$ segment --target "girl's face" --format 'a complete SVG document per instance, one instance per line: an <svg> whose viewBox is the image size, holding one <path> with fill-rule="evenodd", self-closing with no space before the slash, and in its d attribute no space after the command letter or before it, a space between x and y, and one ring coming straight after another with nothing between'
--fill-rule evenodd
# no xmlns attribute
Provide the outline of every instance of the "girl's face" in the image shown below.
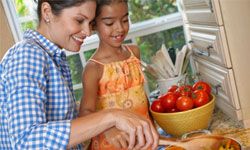
<svg viewBox="0 0 250 150"><path fill-rule="evenodd" d="M91 35L91 28L92 22L95 16L96 3L93 1L88 1L78 6L67 8L63 10L61 14L58 16L52 15L50 22L46 25L48 25L47 36L49 39L60 47L70 51L75 52L79 51L81 46L83 42L86 37Z"/></svg>
<svg viewBox="0 0 250 150"><path fill-rule="evenodd" d="M129 30L128 8L127 3L126 2L118 2L118 3L114 3L110 5L104 5L101 9L100 13L96 18L96 24L95 28L99 36L100 40L100 44L103 44L108 45L114 47L120 47L125 38Z"/></svg>

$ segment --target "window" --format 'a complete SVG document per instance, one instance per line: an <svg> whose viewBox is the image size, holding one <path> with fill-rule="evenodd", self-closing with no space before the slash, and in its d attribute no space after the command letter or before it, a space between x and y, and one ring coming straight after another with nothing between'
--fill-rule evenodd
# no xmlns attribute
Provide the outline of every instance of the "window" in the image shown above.
<svg viewBox="0 0 250 150"><path fill-rule="evenodd" d="M11 29L14 37L15 41L16 42L22 39L22 32L29 28L35 29L37 25L37 18L35 10L35 4L33 0L1 0L7 16L9 23Z"/></svg>
<svg viewBox="0 0 250 150"><path fill-rule="evenodd" d="M134 23L156 18L162 16L177 12L177 8L176 5L175 0L159 0L155 1L149 0L133 0L129 2L130 12L130 18L133 24Z"/></svg>
<svg viewBox="0 0 250 150"><path fill-rule="evenodd" d="M177 9L175 0L159 0L152 2L152 0L129 0L129 11L131 23L130 30L125 43L135 43L140 46L141 52L142 60L150 64L150 57L160 48L163 43L169 48L171 47L180 49L185 43L184 35L182 25L182 19L180 14ZM37 19L35 11L35 3L33 3L33 0L2 0L8 18L11 25L11 28L16 41L22 40L22 32L28 28L35 28L37 24ZM97 35L92 35L86 39L84 44L81 49L79 53L75 53L67 52L67 59L71 68L72 76L76 98L79 100L82 93L81 76L86 62L94 52L98 45L98 39ZM156 86L154 79L147 75L148 79L148 83L150 91L154 90Z"/></svg>
<svg viewBox="0 0 250 150"><path fill-rule="evenodd" d="M16 9L19 20L19 22L21 25L21 30L22 32L30 28L35 29L37 25L37 19L36 14L35 5L33 1L34 0L15 0L15 9Z"/></svg>

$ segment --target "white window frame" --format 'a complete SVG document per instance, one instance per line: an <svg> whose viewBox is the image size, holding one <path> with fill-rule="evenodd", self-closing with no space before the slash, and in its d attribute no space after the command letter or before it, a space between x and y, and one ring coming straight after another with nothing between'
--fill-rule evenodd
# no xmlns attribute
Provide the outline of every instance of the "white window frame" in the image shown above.
<svg viewBox="0 0 250 150"><path fill-rule="evenodd" d="M183 22L182 17L180 12L176 12L178 13L175 13L144 21L133 24L130 25L130 29L128 34L126 38L126 40L132 40L134 44L137 37L144 36L155 33L159 32L173 28L178 27L183 25ZM11 30L15 40L15 42L22 40L22 33L16 10L14 4L12 0L1 0L3 4L4 9L6 13ZM85 39L84 43L81 48L79 52L75 52L75 53L67 51L66 52L67 56L73 55L75 54L79 54L83 67L85 66L86 62L84 55L84 51L86 51L97 48L99 43L99 41L98 36L95 34ZM82 88L82 87L81 83L74 85L74 90Z"/></svg>
<svg viewBox="0 0 250 150"><path fill-rule="evenodd" d="M15 42L17 42L21 40L22 40L22 34L21 27L18 21L18 18L17 13L15 9L15 6L12 0L1 0L6 16L11 30L12 34L14 38Z"/></svg>

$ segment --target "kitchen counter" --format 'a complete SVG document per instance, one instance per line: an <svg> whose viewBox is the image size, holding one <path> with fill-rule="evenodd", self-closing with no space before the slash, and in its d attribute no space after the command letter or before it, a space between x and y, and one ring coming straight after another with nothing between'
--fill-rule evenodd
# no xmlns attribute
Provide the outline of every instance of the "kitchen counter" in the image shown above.
<svg viewBox="0 0 250 150"><path fill-rule="evenodd" d="M240 142L245 150L250 150L250 128L246 129L243 128L240 124L240 123L233 120L218 109L216 108L213 115L209 129L212 133L221 135L233 138Z"/></svg>
<svg viewBox="0 0 250 150"><path fill-rule="evenodd" d="M208 130L214 134L222 135L228 137L230 137L238 141L242 144L243 148L243 150L250 150L250 128L246 129L243 128L240 123L233 120L217 108L215 108L212 119L209 126ZM170 135L166 133L160 128L158 130L160 134L167 137L171 137ZM166 148L162 147L159 147L158 150L163 150Z"/></svg>

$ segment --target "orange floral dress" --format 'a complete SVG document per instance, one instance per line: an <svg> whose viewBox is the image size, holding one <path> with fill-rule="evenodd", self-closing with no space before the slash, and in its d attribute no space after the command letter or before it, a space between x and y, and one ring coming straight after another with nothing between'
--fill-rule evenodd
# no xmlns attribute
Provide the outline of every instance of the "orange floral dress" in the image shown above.
<svg viewBox="0 0 250 150"><path fill-rule="evenodd" d="M149 119L148 108L148 100L144 88L144 76L141 69L140 61L126 45L126 49L130 51L131 55L127 60L114 62L105 64L90 58L90 61L93 61L99 64L103 65L103 73L99 83L98 99L96 109L98 110L116 108L128 110L134 112L139 115L140 115ZM108 143L106 139L104 134L100 134L99 136L93 138L91 148L93 150L117 150L114 146Z"/></svg>

